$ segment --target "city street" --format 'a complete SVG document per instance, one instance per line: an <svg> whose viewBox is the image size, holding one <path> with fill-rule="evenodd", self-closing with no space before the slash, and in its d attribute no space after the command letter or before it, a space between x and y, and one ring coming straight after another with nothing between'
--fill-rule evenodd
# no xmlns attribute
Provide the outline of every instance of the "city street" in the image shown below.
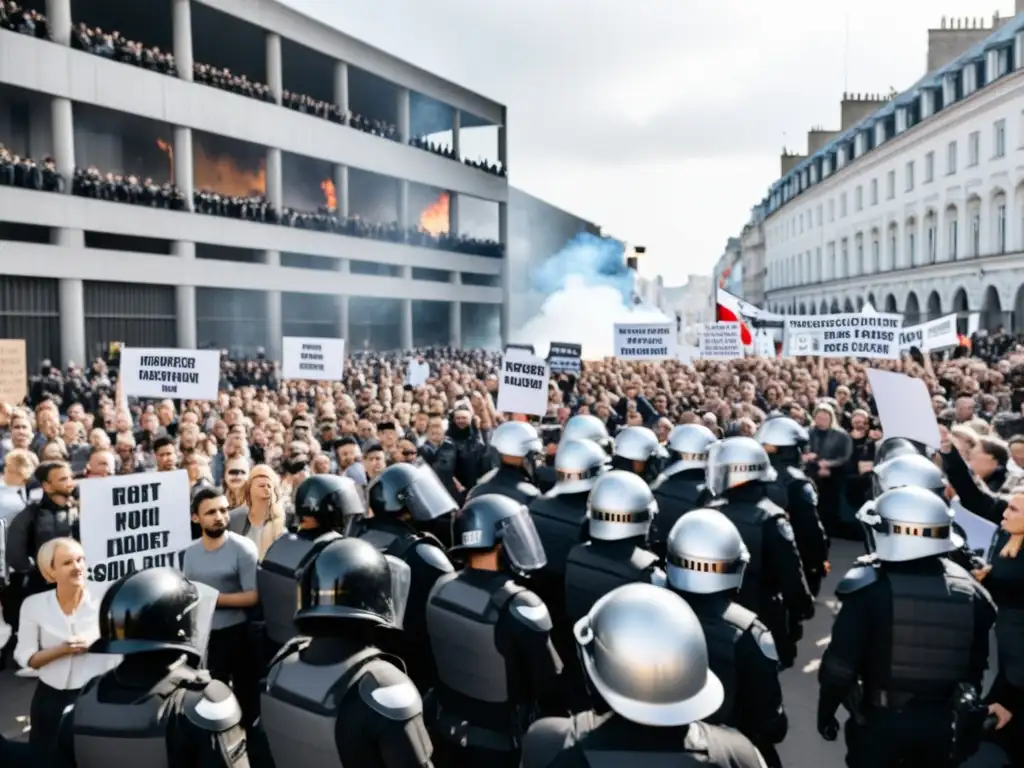
<svg viewBox="0 0 1024 768"><path fill-rule="evenodd" d="M843 768L845 751L841 740L831 743L820 738L815 727L817 696L817 671L821 656L829 640L832 612L835 606L833 594L835 585L855 557L862 552L860 545L838 540L833 547L833 572L823 587L816 617L805 626L805 632L796 666L784 673L782 679L786 705L789 716L789 735L779 750L786 768ZM27 738L29 704L35 680L17 678L8 671L0 675L0 733L9 738ZM972 768L997 768L1002 765L998 751L986 745L968 765Z"/></svg>

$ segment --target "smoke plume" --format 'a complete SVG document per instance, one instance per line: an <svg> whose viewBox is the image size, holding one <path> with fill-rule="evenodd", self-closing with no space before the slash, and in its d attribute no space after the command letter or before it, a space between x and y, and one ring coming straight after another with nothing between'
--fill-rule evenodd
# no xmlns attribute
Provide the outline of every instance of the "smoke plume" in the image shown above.
<svg viewBox="0 0 1024 768"><path fill-rule="evenodd" d="M540 354L544 354L552 341L582 344L585 359L599 359L613 354L613 325L622 322L655 322L667 319L660 311L633 302L635 274L625 263L624 243L582 232L573 238L565 247L537 268L532 277L533 288L546 296L540 311L513 335L512 341L519 343L532 343Z"/></svg>

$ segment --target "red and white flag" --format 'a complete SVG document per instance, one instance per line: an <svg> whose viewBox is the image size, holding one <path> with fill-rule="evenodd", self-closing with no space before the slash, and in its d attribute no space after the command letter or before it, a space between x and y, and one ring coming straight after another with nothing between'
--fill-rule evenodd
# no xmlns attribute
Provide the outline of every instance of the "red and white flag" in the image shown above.
<svg viewBox="0 0 1024 768"><path fill-rule="evenodd" d="M744 320L758 316L761 312L754 306L720 288L716 292L716 319L720 322L739 322L742 344L748 346L753 344L754 338L748 325Z"/></svg>

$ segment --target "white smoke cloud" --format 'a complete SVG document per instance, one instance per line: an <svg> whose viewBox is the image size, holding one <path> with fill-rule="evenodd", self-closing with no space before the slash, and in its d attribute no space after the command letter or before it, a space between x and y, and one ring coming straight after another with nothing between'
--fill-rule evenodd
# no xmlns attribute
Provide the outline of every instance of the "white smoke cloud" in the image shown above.
<svg viewBox="0 0 1024 768"><path fill-rule="evenodd" d="M629 306L623 303L621 292L612 286L588 286L582 277L572 276L566 279L566 288L550 295L545 301L539 313L513 334L512 343L533 344L538 355L546 356L550 342L576 343L582 345L584 359L599 359L613 355L614 343L614 324L629 322L663 322L668 319L663 313L647 305Z"/></svg>

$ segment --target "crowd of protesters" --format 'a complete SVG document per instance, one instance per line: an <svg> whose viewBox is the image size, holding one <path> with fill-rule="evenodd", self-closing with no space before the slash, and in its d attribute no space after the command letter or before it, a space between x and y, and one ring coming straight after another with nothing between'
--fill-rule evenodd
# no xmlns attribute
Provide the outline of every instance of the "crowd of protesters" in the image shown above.
<svg viewBox="0 0 1024 768"><path fill-rule="evenodd" d="M179 211L186 209L184 196L178 187L168 182L158 183L150 177L142 179L134 174L125 175L109 173L104 174L94 166L76 169L72 182L72 194L93 199Z"/></svg>
<svg viewBox="0 0 1024 768"><path fill-rule="evenodd" d="M0 0L0 29L25 34L42 39L48 38L49 32L45 16L34 10L23 7L12 0Z"/></svg>

